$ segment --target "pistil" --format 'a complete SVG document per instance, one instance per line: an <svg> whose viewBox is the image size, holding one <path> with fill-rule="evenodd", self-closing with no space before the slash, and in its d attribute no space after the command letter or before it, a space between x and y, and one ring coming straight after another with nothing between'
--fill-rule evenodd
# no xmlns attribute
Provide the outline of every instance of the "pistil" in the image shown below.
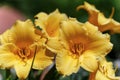
<svg viewBox="0 0 120 80"><path fill-rule="evenodd" d="M22 48L21 50L20 48L17 52L20 58L24 59L29 58L30 55L32 54L30 49L28 48Z"/></svg>
<svg viewBox="0 0 120 80"><path fill-rule="evenodd" d="M70 42L70 51L73 53L71 54L76 56L74 57L79 57L83 51L84 49L84 45L81 43L73 42L71 39Z"/></svg>

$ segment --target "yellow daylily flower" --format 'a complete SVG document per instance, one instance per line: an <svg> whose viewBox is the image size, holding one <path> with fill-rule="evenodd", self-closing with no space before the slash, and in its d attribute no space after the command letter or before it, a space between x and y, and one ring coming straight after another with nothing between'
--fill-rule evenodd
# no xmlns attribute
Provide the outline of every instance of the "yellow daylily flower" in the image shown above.
<svg viewBox="0 0 120 80"><path fill-rule="evenodd" d="M65 14L61 14L58 10L58 9L53 12L49 14L47 14L43 12L38 13L35 17L35 25L41 27L39 28L43 29L43 31L45 34L46 35L49 37L58 37L59 33L60 22L63 20L67 19L67 16Z"/></svg>
<svg viewBox="0 0 120 80"><path fill-rule="evenodd" d="M56 10L49 14L47 14L43 12L38 13L35 17L35 24L37 28L38 26L41 30L38 29L36 29L36 33L39 34L41 34L41 31L42 30L43 35L41 36L45 37L43 36L47 36L47 40L46 45L48 46L45 46L51 50L51 51L55 52L57 51L51 48L53 47L57 49L60 48L61 45L60 45L58 40L59 36L60 31L59 33L61 21L66 20L68 19L67 15L63 13L60 13L58 9L56 9ZM56 46L57 43L58 46Z"/></svg>
<svg viewBox="0 0 120 80"><path fill-rule="evenodd" d="M0 36L0 44L1 42L0 49L0 67L3 68L14 68L18 77L21 79L25 79L28 75L30 71L31 68L38 69L43 69L52 64L52 59L53 61L54 56L52 52L45 48L44 44L46 41L46 39L45 38L41 38L41 36L36 34L35 34L34 30L35 31L32 21L30 21L29 19L24 22L18 20L12 27L12 28L6 31L2 34ZM33 61L33 66L32 64Z"/></svg>
<svg viewBox="0 0 120 80"><path fill-rule="evenodd" d="M120 77L116 77L115 74L115 69L114 71L112 62L108 62L104 59L103 59L99 61L98 64L99 65L98 69L94 72L90 74L89 80L120 80Z"/></svg>
<svg viewBox="0 0 120 80"><path fill-rule="evenodd" d="M84 5L81 5L77 7L77 10L84 9L87 11L88 11L89 14L88 21L96 26L98 26L98 27L101 32L110 31L112 33L120 33L120 23L116 21L113 19L112 18L113 12L109 18L106 18L103 13L96 9L95 6L90 4L86 2L84 2Z"/></svg>
<svg viewBox="0 0 120 80"><path fill-rule="evenodd" d="M51 44L49 44L49 47L56 50L57 55L56 56L56 67L59 72L64 75L69 75L78 71L80 66L81 66L85 69L91 72L95 71L99 65L97 64L99 56L104 56L109 53L112 48L113 45L110 42L109 35L107 34L102 34L99 30L98 32L98 28L88 22L84 23L86 24L78 22L76 19L71 18L67 20L61 22L60 35L59 40L57 44L54 44L54 42L51 42ZM54 45L55 46L50 46L50 45ZM62 44L61 45L61 46L58 45Z"/></svg>

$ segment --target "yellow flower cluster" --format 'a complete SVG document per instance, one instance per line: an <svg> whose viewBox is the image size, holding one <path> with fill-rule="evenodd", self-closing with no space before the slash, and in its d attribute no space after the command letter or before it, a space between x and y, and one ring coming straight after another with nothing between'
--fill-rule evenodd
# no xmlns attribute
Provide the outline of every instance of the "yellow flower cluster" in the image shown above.
<svg viewBox="0 0 120 80"><path fill-rule="evenodd" d="M43 12L41 12L35 16L35 20L34 25L31 20L21 21L18 20L12 27L13 28L9 29L2 34L0 36L0 68L14 68L18 77L21 79L25 79L28 75L31 69L31 68L41 70L45 69L47 66L51 65L54 61L55 60L56 69L57 69L59 73L63 74L64 76L69 75L73 73L75 73L79 70L80 66L91 73L89 79L90 80L120 80L120 77L116 77L115 75L115 71L112 66L113 66L111 62L107 62L106 58L105 57L111 50L113 46L113 45L110 41L110 35L106 33L107 34L103 34L104 31L109 30L113 33L120 33L120 23L117 22L111 18L108 19L104 17L104 15L100 12L93 6L85 2L85 4L80 6L77 8L78 10L83 8L83 9L87 10L90 16L88 21L84 23L82 23L78 21L74 18L70 18L65 14L61 13L57 10L49 14L47 14Z"/></svg>

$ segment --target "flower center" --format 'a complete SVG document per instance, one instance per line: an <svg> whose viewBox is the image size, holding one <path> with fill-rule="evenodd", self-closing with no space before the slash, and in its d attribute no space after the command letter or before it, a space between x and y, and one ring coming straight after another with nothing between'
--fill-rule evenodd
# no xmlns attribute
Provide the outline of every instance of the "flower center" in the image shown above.
<svg viewBox="0 0 120 80"><path fill-rule="evenodd" d="M84 45L82 43L78 43L76 42L70 41L70 51L73 53L71 54L76 56L74 57L79 57L83 51L84 49Z"/></svg>
<svg viewBox="0 0 120 80"><path fill-rule="evenodd" d="M28 48L27 47L17 50L17 53L20 58L24 59L28 58L27 59L31 58L34 54L35 53L31 52L33 51Z"/></svg>

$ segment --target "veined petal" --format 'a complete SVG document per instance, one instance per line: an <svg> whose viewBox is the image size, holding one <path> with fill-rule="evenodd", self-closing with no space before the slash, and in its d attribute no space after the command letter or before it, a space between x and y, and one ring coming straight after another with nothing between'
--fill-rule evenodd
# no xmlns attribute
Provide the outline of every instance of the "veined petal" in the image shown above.
<svg viewBox="0 0 120 80"><path fill-rule="evenodd" d="M109 41L109 35L105 35L107 34L103 35L99 30L98 32L98 28L90 23L88 22L84 23L86 24L80 23L75 19L72 19L71 17L71 19L64 21L61 23L61 27L64 34L66 38L66 39L70 40L73 39L78 42L86 43L97 40L104 39L108 39Z"/></svg>
<svg viewBox="0 0 120 80"><path fill-rule="evenodd" d="M79 63L78 59L71 57L73 56L68 55L69 53L70 52L66 50L62 50L58 55L57 53L56 60L56 67L58 71L59 72L64 75L64 76L69 75L73 73L76 73L79 69L80 66ZM68 68L69 68L69 69L68 70Z"/></svg>
<svg viewBox="0 0 120 80"><path fill-rule="evenodd" d="M109 30L110 30L111 33L120 33L120 23L111 18L105 18L105 16L101 13L99 13L98 16L98 21L99 25L101 25L99 28L99 30L103 32Z"/></svg>
<svg viewBox="0 0 120 80"><path fill-rule="evenodd" d="M10 42L8 38L9 36L9 30L5 31L1 36L0 34L0 44L10 43L8 42Z"/></svg>
<svg viewBox="0 0 120 80"><path fill-rule="evenodd" d="M9 68L13 67L16 62L16 60L20 60L18 59L20 58L11 52L14 51L15 47L13 44L4 44L6 45L1 45L0 48L0 67L5 68Z"/></svg>
<svg viewBox="0 0 120 80"><path fill-rule="evenodd" d="M60 28L60 36L58 37L49 38L47 41L47 43L45 45L47 48L56 54L60 52L59 51L63 49L64 48L69 49L68 42L67 44L66 38L63 34L63 32Z"/></svg>
<svg viewBox="0 0 120 80"><path fill-rule="evenodd" d="M47 42L46 47L50 50L56 53L60 51L58 50L60 50L65 46L62 46L62 42L61 44L58 38L50 38Z"/></svg>
<svg viewBox="0 0 120 80"><path fill-rule="evenodd" d="M47 49L43 47L38 46L37 49L34 61L33 68L36 69L43 69L47 67L48 66L53 63L54 55L55 57L54 53Z"/></svg>
<svg viewBox="0 0 120 80"><path fill-rule="evenodd" d="M97 29L99 28L95 26L89 22L87 22L84 24L85 32L86 35L89 40L89 41L94 41L104 39L109 40L110 38L111 37L107 34L103 34ZM91 39L92 40L90 40L90 39Z"/></svg>
<svg viewBox="0 0 120 80"><path fill-rule="evenodd" d="M61 27L64 34L67 38L68 39L73 38L79 35L80 34L84 33L84 28L80 28L84 25L83 24L78 22L75 18L69 18L69 19L61 22ZM73 26L74 26L74 27L73 28Z"/></svg>
<svg viewBox="0 0 120 80"><path fill-rule="evenodd" d="M30 59L25 62L21 61L22 60L17 61L17 62L14 66L14 68L18 77L21 79L26 79L29 74L32 64L32 60L34 60L32 58Z"/></svg>
<svg viewBox="0 0 120 80"><path fill-rule="evenodd" d="M85 51L80 57L80 59L79 57L81 67L90 72L93 72L97 70L98 66L98 62L99 56L97 56L94 54L92 53L94 52L89 51Z"/></svg>
<svg viewBox="0 0 120 80"><path fill-rule="evenodd" d="M86 26L86 30L87 36L86 34L87 38L85 38L89 41L85 44L85 48L86 52L88 50L90 50L97 55L104 55L104 56L110 52L113 46L112 42L111 44L110 41L110 35L106 34L103 34L99 31L98 31L97 27L96 27L88 22L86 22L84 26L85 28Z"/></svg>
<svg viewBox="0 0 120 80"><path fill-rule="evenodd" d="M46 32L47 31L49 36L55 36L59 34L60 23L61 21L66 19L67 18L65 14L59 14L61 13L57 10L55 11L49 15L48 19L47 20L48 24L47 22L46 28Z"/></svg>
<svg viewBox="0 0 120 80"><path fill-rule="evenodd" d="M110 41L110 36L107 34L102 34L99 30L98 32L98 28L91 24L92 23L86 22L85 24L77 22L76 20L69 20L67 21L63 21L61 26L63 33L61 33L61 34L65 35L66 39L67 42L68 41L72 40L79 43L79 42L85 45L86 50L87 48L87 44L88 46L89 44L88 49L90 45L91 45L96 47L97 45L96 43L98 43L98 45L100 44L101 46L102 44L102 46L99 47L102 47L103 45L104 41L103 43L103 40L108 43L105 44L106 47L108 44L109 47L107 48L111 49L112 48L112 44L108 41ZM94 43L96 44L93 45L91 44ZM63 41L63 38L62 40L64 43L65 41ZM100 41L102 43L99 43Z"/></svg>
<svg viewBox="0 0 120 80"><path fill-rule="evenodd" d="M40 13L37 15L35 16L39 18L35 20L35 24L43 29L43 33L44 31L47 36L48 34L48 37L57 37L59 34L60 23L61 21L66 19L68 17L64 14L62 14L57 10L55 10L55 11L49 14L49 15L41 13ZM44 20L40 18L43 18L45 17L45 19ZM43 16L44 16L44 17L43 17Z"/></svg>
<svg viewBox="0 0 120 80"><path fill-rule="evenodd" d="M4 32L0 37L1 44L6 43L12 43L20 47L22 45L27 45L28 46L34 42L38 40L39 40L40 36L36 34L35 35L34 29L35 31L32 21L28 19L29 20L24 21L26 22L18 20L16 22L12 27L12 28Z"/></svg>
<svg viewBox="0 0 120 80"><path fill-rule="evenodd" d="M11 38L10 36L11 43L13 40L13 44L14 43L25 42L26 40L26 43L30 43L28 42L32 43L37 39L35 38L39 38L39 36L34 33L34 27L32 21L28 19L29 20L27 20L24 22L18 20L13 26L11 29L11 36L10 34ZM18 36L19 34L19 38ZM22 44L23 43L21 43L21 44Z"/></svg>
<svg viewBox="0 0 120 80"><path fill-rule="evenodd" d="M89 43L86 48L86 52L87 50L91 50L93 54L94 53L96 55L97 55L101 56L99 55L105 56L106 55L112 50L113 44L111 44L108 40L102 39L104 40L100 40Z"/></svg>

